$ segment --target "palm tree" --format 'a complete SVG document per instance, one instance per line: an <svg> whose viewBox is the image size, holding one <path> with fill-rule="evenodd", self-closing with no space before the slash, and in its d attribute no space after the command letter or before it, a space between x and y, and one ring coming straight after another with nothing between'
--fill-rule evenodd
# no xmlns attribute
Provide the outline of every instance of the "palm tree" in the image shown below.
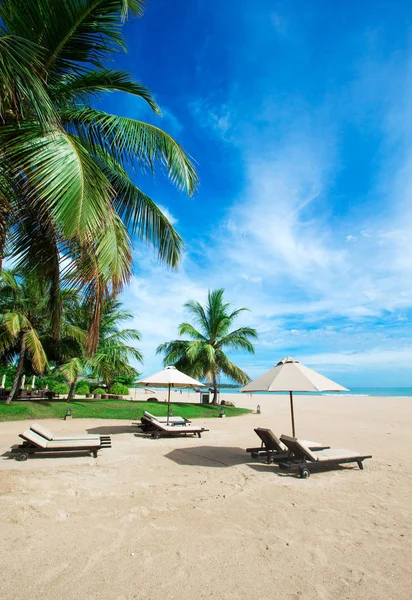
<svg viewBox="0 0 412 600"><path fill-rule="evenodd" d="M47 321L47 304L45 300L44 289L34 277L22 279L16 271L9 271L3 270L0 281L0 354L6 353L11 358L17 357L17 368L13 384L6 402L8 404L17 397L20 389L25 361L28 358L34 371L41 374L48 365L47 358L39 335Z"/></svg>
<svg viewBox="0 0 412 600"><path fill-rule="evenodd" d="M132 344L136 342L140 341L140 333L136 329L130 328L120 328L120 324L133 318L133 314L123 309L121 303L112 298L107 300L103 306L99 336L99 340L96 352L91 361L93 372L93 376L104 382L108 388L114 383L116 377L120 377L134 378L138 376L137 370L129 364L131 359L141 363L143 359L141 352Z"/></svg>
<svg viewBox="0 0 412 600"><path fill-rule="evenodd" d="M257 338L257 333L255 329L248 327L243 327L230 331L231 326L241 312L249 310L245 308L241 308L230 311L230 304L223 301L224 288L208 292L207 304L204 308L199 302L192 300L184 305L194 320L195 325L185 322L179 325L179 335L188 335L192 340L174 340L160 345L156 352L164 354L164 365L173 364L188 375L197 378L206 378L213 387L213 403L217 403L217 380L221 372L237 383L244 385L250 381L249 376L231 361L225 353L223 349L236 350L244 350L254 354L254 347L251 340Z"/></svg>
<svg viewBox="0 0 412 600"><path fill-rule="evenodd" d="M91 355L97 348L100 311L106 298L120 290L131 275L131 235L154 245L161 260L171 267L177 266L182 250L182 240L160 209L135 183L132 175L136 168L153 173L157 163L163 169L173 184L193 195L197 184L197 176L189 156L174 139L157 127L138 120L109 114L93 107L93 100L105 92L117 91L131 94L145 101L156 114L160 111L149 90L131 79L127 72L106 68L107 61L117 49L125 49L121 26L128 16L141 16L143 0L3 0L0 4L0 66L7 65L0 72L0 222L0 258L4 253L4 245L26 271L40 271L43 278L48 280L54 333L58 337L62 318L58 303L62 260L74 284L80 284L88 295L90 309L88 351Z"/></svg>
<svg viewBox="0 0 412 600"><path fill-rule="evenodd" d="M135 378L138 374L135 368L128 363L133 359L138 362L142 362L142 355L136 347L129 344L140 340L140 334L137 330L129 328L125 329L120 329L120 323L132 319L133 315L123 309L120 302L111 297L105 301L102 308L97 349L93 357L87 356L85 347L81 353L71 357L60 367L60 371L70 383L69 400L73 398L77 381L80 375L89 375L102 381L109 388L117 377ZM86 302L78 302L74 301L70 304L70 308L67 312L67 318L69 322L80 330L87 323L88 315L88 307Z"/></svg>

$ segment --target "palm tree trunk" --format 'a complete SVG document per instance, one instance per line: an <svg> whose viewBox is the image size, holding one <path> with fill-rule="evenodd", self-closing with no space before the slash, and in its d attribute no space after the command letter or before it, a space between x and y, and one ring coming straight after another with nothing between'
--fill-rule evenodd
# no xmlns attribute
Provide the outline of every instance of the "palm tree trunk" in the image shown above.
<svg viewBox="0 0 412 600"><path fill-rule="evenodd" d="M12 388L6 401L6 404L10 404L12 400L16 399L20 390L21 383L23 372L24 361L26 346L25 339L23 334L21 338L20 350L20 354L16 372Z"/></svg>
<svg viewBox="0 0 412 600"><path fill-rule="evenodd" d="M71 383L69 391L67 398L67 402L72 401L75 395L75 390L77 382L77 376L74 381Z"/></svg>
<svg viewBox="0 0 412 600"><path fill-rule="evenodd" d="M212 404L217 404L217 380L216 373L213 373L212 377L213 393L213 397Z"/></svg>

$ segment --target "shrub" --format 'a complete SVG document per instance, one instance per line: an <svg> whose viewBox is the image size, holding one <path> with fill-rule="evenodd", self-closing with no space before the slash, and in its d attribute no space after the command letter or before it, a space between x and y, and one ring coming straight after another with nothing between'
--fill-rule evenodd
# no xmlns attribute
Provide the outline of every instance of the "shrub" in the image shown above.
<svg viewBox="0 0 412 600"><path fill-rule="evenodd" d="M80 395L86 395L84 394L90 393L90 387L88 383L82 380L81 380L77 383L76 388L76 393ZM78 391L81 389L83 391Z"/></svg>
<svg viewBox="0 0 412 600"><path fill-rule="evenodd" d="M97 387L93 390L93 394L107 394L107 390L106 389Z"/></svg>
<svg viewBox="0 0 412 600"><path fill-rule="evenodd" d="M89 386L85 385L86 386L78 386L76 389L76 394L79 395L86 396L84 395L89 394Z"/></svg>
<svg viewBox="0 0 412 600"><path fill-rule="evenodd" d="M60 394L67 394L69 391L69 386L65 384L57 382L52 382L50 385L50 391Z"/></svg>
<svg viewBox="0 0 412 600"><path fill-rule="evenodd" d="M117 395L129 395L129 389L126 385L119 383L114 383L110 388L110 394Z"/></svg>

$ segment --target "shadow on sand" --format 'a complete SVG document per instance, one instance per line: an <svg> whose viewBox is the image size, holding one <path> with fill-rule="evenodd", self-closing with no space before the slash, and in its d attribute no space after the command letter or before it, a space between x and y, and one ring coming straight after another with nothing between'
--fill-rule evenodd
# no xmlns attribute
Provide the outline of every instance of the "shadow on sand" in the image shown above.
<svg viewBox="0 0 412 600"><path fill-rule="evenodd" d="M215 467L224 468L246 463L248 459L244 449L236 447L196 446L176 449L166 454L167 458L180 465L194 466Z"/></svg>
<svg viewBox="0 0 412 600"><path fill-rule="evenodd" d="M112 425L110 426L102 426L98 427L90 428L86 430L89 434L112 435L120 434L125 433L135 433L140 431L137 426L129 425Z"/></svg>

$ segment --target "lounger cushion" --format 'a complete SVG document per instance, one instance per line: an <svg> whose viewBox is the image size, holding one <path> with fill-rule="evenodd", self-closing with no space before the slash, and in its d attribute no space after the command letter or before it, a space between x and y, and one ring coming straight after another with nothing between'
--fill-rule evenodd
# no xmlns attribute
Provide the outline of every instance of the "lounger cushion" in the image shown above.
<svg viewBox="0 0 412 600"><path fill-rule="evenodd" d="M155 416L148 412L149 411L144 411L144 416L150 420L154 420L158 422L167 422L168 419L166 415L166 417ZM183 417L177 416L170 416L169 418L169 422L174 423L183 424L187 421Z"/></svg>
<svg viewBox="0 0 412 600"><path fill-rule="evenodd" d="M359 453L355 451L343 449L331 449L329 450L320 451L316 453L316 460L321 461L335 460L352 458L356 459L356 458L360 457Z"/></svg>
<svg viewBox="0 0 412 600"><path fill-rule="evenodd" d="M32 425L31 424L30 429L39 435L50 441L78 440L83 440L87 441L92 440L100 440L100 436L97 434L88 434L74 435L68 434L59 436L54 434L42 426L36 423Z"/></svg>
<svg viewBox="0 0 412 600"><path fill-rule="evenodd" d="M25 439L31 442L35 445L39 447L45 449L62 448L91 447L100 447L101 443L100 438L96 439L85 440L83 439L55 441L53 440L49 441L29 429L22 434Z"/></svg>

